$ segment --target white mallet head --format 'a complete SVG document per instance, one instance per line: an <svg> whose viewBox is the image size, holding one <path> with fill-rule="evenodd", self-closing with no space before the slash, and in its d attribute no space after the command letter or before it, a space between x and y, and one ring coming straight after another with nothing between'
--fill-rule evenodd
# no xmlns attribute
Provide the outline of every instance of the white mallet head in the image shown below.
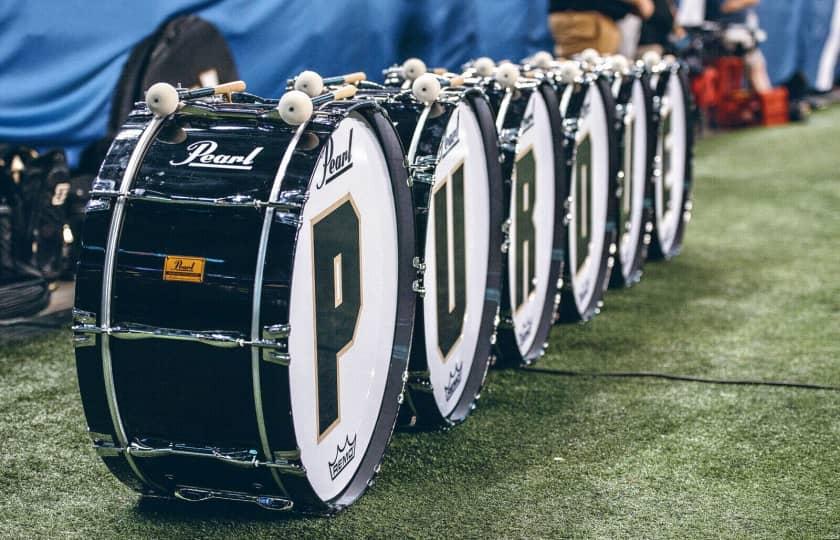
<svg viewBox="0 0 840 540"><path fill-rule="evenodd" d="M284 94L279 101L277 108L282 119L288 124L295 126L302 124L310 119L313 112L313 105L310 96L303 92L298 90L293 90Z"/></svg>
<svg viewBox="0 0 840 540"><path fill-rule="evenodd" d="M150 110L156 117L163 118L173 113L177 110L180 100L177 89L168 83L160 82L153 85L146 91L145 98L146 103Z"/></svg>
<svg viewBox="0 0 840 540"><path fill-rule="evenodd" d="M428 71L425 63L418 58L410 58L403 63L402 67L402 71L405 78L412 81L417 79Z"/></svg>
<svg viewBox="0 0 840 540"><path fill-rule="evenodd" d="M554 61L554 58L552 54L546 51L539 51L533 55L531 61L534 66L540 69L549 69Z"/></svg>
<svg viewBox="0 0 840 540"><path fill-rule="evenodd" d="M580 53L580 58L585 62L593 66L598 64L601 58L600 53L596 50L592 48L587 48Z"/></svg>
<svg viewBox="0 0 840 540"><path fill-rule="evenodd" d="M613 70L619 73L625 74L629 72L630 68L630 62L625 56L618 54L609 57L608 59L612 65Z"/></svg>
<svg viewBox="0 0 840 540"><path fill-rule="evenodd" d="M657 51L652 50L645 52L642 58L643 63L650 69L661 63L662 59L661 55Z"/></svg>
<svg viewBox="0 0 840 540"><path fill-rule="evenodd" d="M582 74L582 70L579 64L574 61L563 61L559 68L559 73L561 81L567 84L571 84L579 80Z"/></svg>
<svg viewBox="0 0 840 540"><path fill-rule="evenodd" d="M295 80L294 89L303 92L312 98L322 94L324 86L322 77L316 72L307 70L300 73Z"/></svg>
<svg viewBox="0 0 840 540"><path fill-rule="evenodd" d="M415 79L412 85L412 91L415 97L420 101L426 104L433 103L438 97L441 91L441 86L440 82L436 76L430 73L425 73Z"/></svg>
<svg viewBox="0 0 840 540"><path fill-rule="evenodd" d="M511 63L503 63L496 69L495 77L499 84L505 88L513 88L516 84L520 75L519 67Z"/></svg>
<svg viewBox="0 0 840 540"><path fill-rule="evenodd" d="M494 71L496 66L494 61L488 57L481 57L474 61L473 66L477 74L482 77L488 77L492 75Z"/></svg>
<svg viewBox="0 0 840 540"><path fill-rule="evenodd" d="M663 61L668 64L671 65L676 64L678 61L676 56L671 54L670 54L663 56Z"/></svg>

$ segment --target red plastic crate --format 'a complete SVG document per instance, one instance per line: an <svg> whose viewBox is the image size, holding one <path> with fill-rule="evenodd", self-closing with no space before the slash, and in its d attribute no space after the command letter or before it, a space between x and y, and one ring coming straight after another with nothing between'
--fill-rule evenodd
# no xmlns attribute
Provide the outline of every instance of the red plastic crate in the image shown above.
<svg viewBox="0 0 840 540"><path fill-rule="evenodd" d="M719 73L718 82L718 95L723 96L728 95L745 87L745 64L743 58L732 56L724 56L716 60L715 66Z"/></svg>
<svg viewBox="0 0 840 540"><path fill-rule="evenodd" d="M758 95L761 106L761 120L763 125L768 126L786 124L789 120L789 94L787 88L781 87Z"/></svg>
<svg viewBox="0 0 840 540"><path fill-rule="evenodd" d="M722 96L716 111L716 118L718 126L727 128L749 126L758 124L758 120L761 112L761 103L756 94L748 90L740 89Z"/></svg>
<svg viewBox="0 0 840 540"><path fill-rule="evenodd" d="M719 73L717 69L713 67L708 67L698 76L692 82L692 91L694 95L697 106L703 109L707 109L715 106L719 103L718 85Z"/></svg>

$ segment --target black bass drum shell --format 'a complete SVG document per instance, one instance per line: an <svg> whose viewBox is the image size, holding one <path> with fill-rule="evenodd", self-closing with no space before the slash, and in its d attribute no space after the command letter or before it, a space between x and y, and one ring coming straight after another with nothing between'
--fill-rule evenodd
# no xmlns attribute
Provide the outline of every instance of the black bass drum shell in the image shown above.
<svg viewBox="0 0 840 540"><path fill-rule="evenodd" d="M569 206L571 212L561 294L559 322L588 321L598 314L602 306L604 293L608 287L616 250L617 234L616 228L618 204L617 192L618 145L615 129L615 103L608 81L600 77L587 83L559 87L560 94L568 93L561 101L565 109L564 119L568 122L564 143L565 167L572 184ZM585 253L578 248L586 243ZM581 123L585 128L585 132L579 133ZM580 123L569 123L578 119Z"/></svg>
<svg viewBox="0 0 840 540"><path fill-rule="evenodd" d="M275 104L193 104L161 124L146 152L135 151L144 129L154 122L143 106L134 112L114 142L99 173L89 206L77 283L76 323L121 329L202 332L218 342L218 335L256 343L268 339L266 328L294 326L289 319L293 268L301 219L318 172L314 168L343 120L352 116L369 127L381 147L394 204L397 250L393 342L385 370L383 398L366 451L357 458L359 466L337 494L324 498L316 493L302 464L291 403L288 343L278 337L277 362L264 360L274 352L247 346L228 348L194 340L127 339L118 331L111 337L78 331L75 338L80 391L92 439L108 467L126 484L146 495L198 499L216 498L251 501L272 508L275 500L288 500L300 511L329 512L350 504L364 491L378 468L396 418L411 337L415 297L411 289L414 229L411 199L399 141L382 111L375 104L346 103L327 105L304 127L292 129L270 112ZM128 194L113 274L112 317L100 320L109 224L118 202L108 194L119 187L133 153L142 159ZM198 278L185 271L181 281L165 281L167 256L201 262L201 284L184 282ZM283 157L288 157L281 185L274 180ZM268 201L270 196L277 206L267 209L247 201ZM140 447L133 457L120 448L127 443ZM266 465L241 467L242 458ZM266 259L256 266L261 242Z"/></svg>
<svg viewBox="0 0 840 540"><path fill-rule="evenodd" d="M681 64L675 64L653 78L657 100L655 122L657 137L654 179L654 226L649 253L650 258L656 260L668 260L678 255L682 249L686 227L691 217L692 208L694 134L693 123L693 100L688 80L687 68ZM663 105L667 102L666 96L670 97L670 111L663 111Z"/></svg>
<svg viewBox="0 0 840 540"><path fill-rule="evenodd" d="M556 89L550 82L524 81L512 93L504 111L505 91L495 82L487 83L488 91L497 115L504 114L500 136L503 159L502 169L505 180L505 204L509 226L507 234L503 294L500 314L501 318L497 341L497 366L510 367L531 364L544 354L551 328L558 314L558 283L562 275L566 246L566 231L564 203L569 196L570 183L563 162L563 123ZM537 180L537 169L546 166L541 163L543 155L550 153L549 160L551 187L536 186L531 220L534 230L549 241L538 244L535 237L534 278L528 281L535 291L522 296L523 300L516 308L516 286L514 276L526 268L517 245L524 248L525 244L517 241L516 210L531 209L518 195L524 195L526 191L516 175L526 173L527 167L520 165L529 161L529 156L536 158L538 146L542 149L540 159L535 159L533 180ZM538 133L529 139L527 132L538 127L548 132L543 136ZM536 113L547 121L547 125L537 124L534 119ZM548 195L545 202L535 200L537 195ZM534 216L538 208L544 208L541 216ZM537 294L539 286L544 286L544 294ZM541 247L539 258L535 255L537 247ZM547 218L538 222L539 217Z"/></svg>
<svg viewBox="0 0 840 540"><path fill-rule="evenodd" d="M618 87L616 125L619 162L619 197L617 229L617 251L610 286L616 288L629 287L640 281L650 242L653 216L653 169L656 141L656 127L654 119L653 92L651 88L649 75L644 72L635 72L620 80ZM632 110L633 118L628 117ZM644 109L639 112L640 104Z"/></svg>
<svg viewBox="0 0 840 540"><path fill-rule="evenodd" d="M389 88L384 90L362 90L360 97L377 101L386 109L399 134L404 148L414 152L412 189L416 211L418 258L426 268L422 272L425 295L417 306L405 405L401 411L400 426L425 429L445 425L453 425L464 421L475 407L490 361L501 287L502 201L502 180L493 114L485 95L477 89L446 89L423 117L425 106L406 93ZM453 210L452 221L446 216L446 229L462 223L465 237L464 256L469 248L483 251L482 255L463 260L466 294L456 305L461 301L465 302L458 338L448 334L449 352L443 356L440 336L432 325L433 316L427 317L441 296L449 292L436 277L441 271L429 261L440 224L431 206L442 201ZM463 182L463 220L458 219L456 177ZM457 348L465 346L464 337L475 336L465 344L473 351L460 359ZM439 336L433 353L429 351L434 336ZM475 290L476 280L485 284L482 290ZM472 146L483 150L470 156ZM476 270L470 270L474 261L479 261ZM469 319L475 319L470 328L465 326ZM447 162L452 170L441 170ZM459 259L457 250L453 250L455 261ZM457 247L457 235L453 232L452 237ZM452 272L457 282L458 271Z"/></svg>

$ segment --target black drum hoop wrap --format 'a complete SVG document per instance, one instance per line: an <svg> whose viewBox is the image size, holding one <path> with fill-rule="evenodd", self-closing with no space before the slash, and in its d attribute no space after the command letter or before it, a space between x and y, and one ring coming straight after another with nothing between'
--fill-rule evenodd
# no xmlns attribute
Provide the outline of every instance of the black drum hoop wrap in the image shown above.
<svg viewBox="0 0 840 540"><path fill-rule="evenodd" d="M657 131L653 100L654 94L648 73L642 72L638 77L629 79L630 84L624 84L617 102L625 104L632 100L633 88L636 80L640 81L646 107L646 112L644 120L647 126L645 166L645 178L644 197L640 230L633 261L630 269L625 269L620 254L620 244L623 232L618 226L622 219L616 220L618 250L610 282L610 288L622 288L629 287L639 282L642 277L644 264L648 257L649 247L651 237L648 230L654 220L653 199L653 163L656 151ZM625 150L625 126L623 118L617 117L616 123L619 163L623 164L623 158ZM616 213L620 217L622 210L620 202ZM626 176L623 189L627 189Z"/></svg>
<svg viewBox="0 0 840 540"><path fill-rule="evenodd" d="M610 251L616 249L617 235L616 225L617 221L618 197L617 175L619 164L617 135L613 127L616 121L616 111L615 102L609 84L604 78L600 77L589 84L595 85L603 98L607 125L608 153L608 178L606 227L604 244L602 248L601 262L596 281L595 290L588 304L579 308L575 299L571 271L573 267L571 259L571 250L567 248L562 287L558 323L586 322L595 317L600 311L604 294L609 285L613 261ZM565 132L564 145L565 166L568 177L572 179L572 168L576 161L576 150L575 131L569 130ZM577 118L583 107L589 85L583 85L580 89L576 88L569 103L566 118Z"/></svg>
<svg viewBox="0 0 840 540"><path fill-rule="evenodd" d="M669 260L679 255L682 250L686 228L690 211L687 207L693 203L693 182L694 140L695 136L693 122L695 115L695 106L688 77L688 68L680 63L668 70L662 73L657 83L656 94L659 98L667 91L667 87L670 77L677 77L682 88L685 109L686 123L686 155L685 164L683 200L679 202L682 214L678 222L673 245L670 250L666 250L659 240L656 219L653 220L654 227L651 236L651 243L648 254L650 260ZM657 110L654 115L655 127L654 133L658 136L661 120Z"/></svg>
<svg viewBox="0 0 840 540"><path fill-rule="evenodd" d="M543 312L540 316L533 344L529 350L523 353L518 347L512 321L508 280L504 279L501 308L502 316L510 319L510 324L500 324L497 341L497 350L498 354L496 364L500 367L517 367L532 364L544 354L551 329L558 315L558 304L556 300L558 279L563 275L567 250L566 242L567 230L564 205L570 194L571 176L568 169L564 165L563 121L557 89L548 82L541 82L534 90L542 96L547 106L552 132L552 146L554 155L555 189L554 205L555 213L551 265L548 277L548 284ZM507 212L510 207L513 186L512 176L515 153L515 149L504 153L505 189L505 208ZM508 259L505 255L504 260L503 276L508 274Z"/></svg>
<svg viewBox="0 0 840 540"><path fill-rule="evenodd" d="M424 324L423 301L417 303L416 325L419 329L415 334L411 354L409 380L406 386L406 404L404 416L414 416L405 420L410 428L427 429L464 422L475 407L491 361L492 342L496 332L496 316L498 312L502 274L502 236L501 225L504 214L502 196L503 190L502 171L500 167L498 141L492 110L486 96L477 89L468 89L463 94L463 98L476 114L482 134L488 175L489 211L489 243L487 280L477 346L470 372L458 403L447 416L442 415L434 397L428 376L427 355L422 328ZM425 246L425 226L423 226L422 237L418 241L418 255L422 258ZM431 190L424 189L422 196L416 189L414 194L428 200ZM421 236L421 228L418 226L418 238ZM426 204L416 200L416 204Z"/></svg>

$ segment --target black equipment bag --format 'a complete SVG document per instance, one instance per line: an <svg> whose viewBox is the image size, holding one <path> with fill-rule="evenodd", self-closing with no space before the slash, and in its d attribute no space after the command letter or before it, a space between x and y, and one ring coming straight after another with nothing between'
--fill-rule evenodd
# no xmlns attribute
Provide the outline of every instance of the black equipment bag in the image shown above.
<svg viewBox="0 0 840 540"><path fill-rule="evenodd" d="M153 33L135 46L124 67L114 93L108 127L108 132L104 138L91 144L82 155L79 167L79 173L96 175L113 138L127 117L136 102L144 99L145 92L153 83L166 82L176 86L191 87L211 86L239 78L234 59L225 39L215 26L195 15L183 15L166 22Z"/></svg>
<svg viewBox="0 0 840 540"><path fill-rule="evenodd" d="M145 92L153 83L162 82L189 87L212 86L239 78L235 62L225 39L215 26L195 15L183 15L175 18L161 26L156 32L136 46L123 69L114 97L109 124L109 133L114 134L122 124L136 101L142 100Z"/></svg>
<svg viewBox="0 0 840 540"><path fill-rule="evenodd" d="M52 278L57 277L56 269L60 265L63 246L62 231L64 220L64 201L61 196L65 188L69 189L68 172L63 152L51 151L43 155L23 146L0 145L0 320L32 315L45 308L49 301L50 293L45 272Z"/></svg>
<svg viewBox="0 0 840 540"><path fill-rule="evenodd" d="M64 246L63 231L67 213L66 205L71 185L69 171L63 151L52 150L40 155L34 150L21 146L16 147L0 145L0 175L0 204L3 223L0 227L3 239L0 243L0 275L19 272L21 265L34 268L49 280L57 279L62 272Z"/></svg>

